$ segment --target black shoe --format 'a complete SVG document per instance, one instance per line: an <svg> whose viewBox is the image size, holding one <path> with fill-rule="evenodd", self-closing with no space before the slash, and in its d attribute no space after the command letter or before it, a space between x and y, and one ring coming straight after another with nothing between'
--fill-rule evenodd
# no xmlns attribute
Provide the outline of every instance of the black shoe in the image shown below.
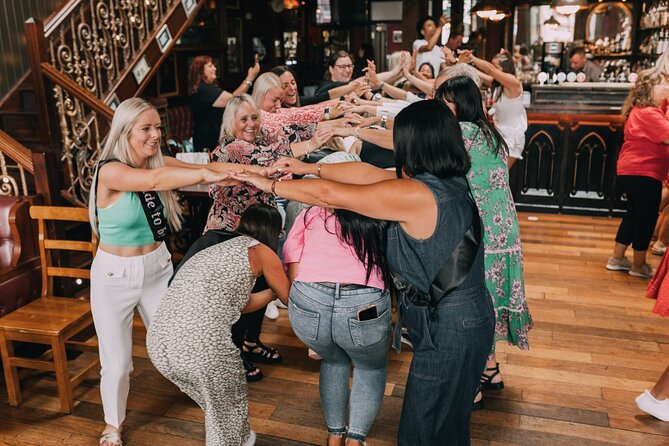
<svg viewBox="0 0 669 446"><path fill-rule="evenodd" d="M505 387L503 381L496 383L492 382L493 378L499 374L500 374L499 364L496 362L496 366L492 368L486 368L480 379L480 389L485 390L501 390ZM490 375L486 374L485 372L494 372Z"/></svg>
<svg viewBox="0 0 669 446"><path fill-rule="evenodd" d="M251 361L246 353L241 352L241 356L243 363L244 368L247 382L255 382L261 380L264 376L261 370L256 367Z"/></svg>
<svg viewBox="0 0 669 446"><path fill-rule="evenodd" d="M480 386L476 394L474 399L480 395L481 395L481 399L478 401L474 401L472 407L472 411L481 410L484 408L484 402Z"/></svg>

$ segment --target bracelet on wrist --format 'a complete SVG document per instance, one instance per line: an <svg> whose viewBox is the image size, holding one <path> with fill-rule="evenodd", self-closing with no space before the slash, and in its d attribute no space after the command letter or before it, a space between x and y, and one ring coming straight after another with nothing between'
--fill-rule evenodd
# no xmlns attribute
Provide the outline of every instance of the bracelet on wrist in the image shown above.
<svg viewBox="0 0 669 446"><path fill-rule="evenodd" d="M321 172L322 164L324 163L317 163L316 175L319 177L321 177Z"/></svg>
<svg viewBox="0 0 669 446"><path fill-rule="evenodd" d="M248 87L251 87L253 84L253 82L247 79L245 79L244 82Z"/></svg>
<svg viewBox="0 0 669 446"><path fill-rule="evenodd" d="M281 182L282 180L281 178L277 178L276 180L275 178L271 184L271 193L276 196L277 195L275 191L276 184L277 182Z"/></svg>
<svg viewBox="0 0 669 446"><path fill-rule="evenodd" d="M353 136L358 139L359 139L360 127L356 127L354 133L354 135Z"/></svg>

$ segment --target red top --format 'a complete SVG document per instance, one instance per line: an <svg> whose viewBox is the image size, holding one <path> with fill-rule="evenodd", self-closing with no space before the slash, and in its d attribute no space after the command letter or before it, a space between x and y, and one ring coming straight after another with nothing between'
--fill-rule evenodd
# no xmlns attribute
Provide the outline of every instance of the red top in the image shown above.
<svg viewBox="0 0 669 446"><path fill-rule="evenodd" d="M631 112L625 124L624 131L624 140L617 163L617 176L641 176L650 177L662 181L666 179L669 172L669 145L662 143L669 138L669 120L666 115L667 109L666 102L662 108L654 107L634 107Z"/></svg>

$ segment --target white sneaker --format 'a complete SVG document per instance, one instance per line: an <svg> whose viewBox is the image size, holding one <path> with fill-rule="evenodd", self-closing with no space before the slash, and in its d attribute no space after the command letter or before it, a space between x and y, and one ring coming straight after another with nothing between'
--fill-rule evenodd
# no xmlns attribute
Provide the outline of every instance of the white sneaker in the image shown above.
<svg viewBox="0 0 669 446"><path fill-rule="evenodd" d="M279 311L277 307L274 303L275 302L271 302L266 306L265 316L270 319L274 320L278 318L279 316Z"/></svg>
<svg viewBox="0 0 669 446"><path fill-rule="evenodd" d="M287 309L288 307L282 303L280 299L276 298L273 302L276 306L277 308L282 309Z"/></svg>
<svg viewBox="0 0 669 446"><path fill-rule="evenodd" d="M653 277L655 273L655 270L650 264L646 263L638 268L632 266L629 270L628 274L635 277L639 277L649 279Z"/></svg>
<svg viewBox="0 0 669 446"><path fill-rule="evenodd" d="M636 398L635 401L639 409L663 421L669 421L669 399L662 400L658 400L647 390L646 390Z"/></svg>
<svg viewBox="0 0 669 446"><path fill-rule="evenodd" d="M254 446L256 441L256 434L252 429L250 432L249 439L241 446Z"/></svg>
<svg viewBox="0 0 669 446"><path fill-rule="evenodd" d="M631 266L631 262L625 257L619 259L613 258L615 257L610 257L607 262L606 267L608 270L617 271L625 270L626 271L630 270Z"/></svg>

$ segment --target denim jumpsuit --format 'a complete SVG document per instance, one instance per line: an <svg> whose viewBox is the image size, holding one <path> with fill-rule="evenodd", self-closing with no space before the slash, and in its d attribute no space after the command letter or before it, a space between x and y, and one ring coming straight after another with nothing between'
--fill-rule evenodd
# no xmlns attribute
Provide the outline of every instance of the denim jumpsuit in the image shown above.
<svg viewBox="0 0 669 446"><path fill-rule="evenodd" d="M449 294L434 308L419 306L400 296L400 313L413 344L414 353L406 386L398 436L399 446L423 446L470 445L470 419L473 401L493 338L495 321L492 302L484 284L483 244L480 244L474 263L465 281ZM391 224L388 234L388 259L391 269L422 292L428 292L430 284L468 228L477 209L470 198L468 185L464 177L441 179L426 172L413 178L426 185L434 195L438 208L438 219L435 231L429 238L422 240L413 239L403 231L398 223ZM399 336L395 337L395 345L399 346Z"/></svg>

